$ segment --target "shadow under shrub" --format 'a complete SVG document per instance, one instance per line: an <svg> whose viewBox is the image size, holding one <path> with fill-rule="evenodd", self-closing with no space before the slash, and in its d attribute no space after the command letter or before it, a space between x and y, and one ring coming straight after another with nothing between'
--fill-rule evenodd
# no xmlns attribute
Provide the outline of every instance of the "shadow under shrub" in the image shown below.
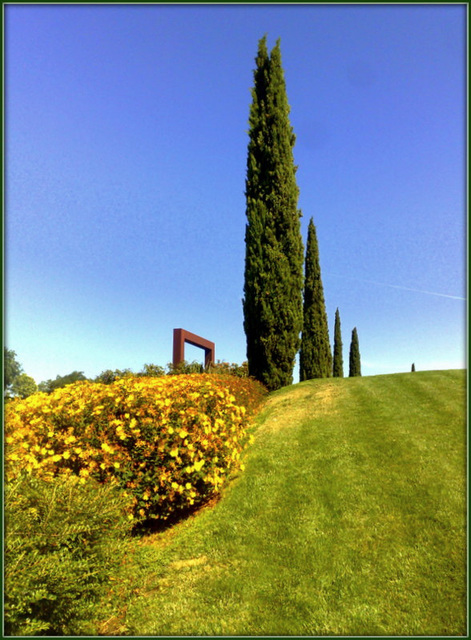
<svg viewBox="0 0 471 640"><path fill-rule="evenodd" d="M131 524L124 511L129 507L129 499L113 484L101 485L90 478L84 485L75 477L59 476L47 479L21 472L16 478L9 481L5 486L4 597L5 635L80 635L96 633L98 621L104 614L99 602L109 590L110 577L122 562L127 548Z"/></svg>

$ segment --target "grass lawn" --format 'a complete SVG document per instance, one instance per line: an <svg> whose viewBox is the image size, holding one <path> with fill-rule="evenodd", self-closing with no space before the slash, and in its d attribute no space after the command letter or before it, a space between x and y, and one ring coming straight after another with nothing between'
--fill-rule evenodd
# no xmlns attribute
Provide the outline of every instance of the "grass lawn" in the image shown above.
<svg viewBox="0 0 471 640"><path fill-rule="evenodd" d="M466 635L466 380L464 371L434 371L371 377L307 381L273 393L254 427L255 441L246 455L246 468L226 490L220 502L165 532L146 536L137 543L124 571L135 580L133 597L127 602L120 619L111 620L104 632L117 632L124 621L129 635Z"/></svg>

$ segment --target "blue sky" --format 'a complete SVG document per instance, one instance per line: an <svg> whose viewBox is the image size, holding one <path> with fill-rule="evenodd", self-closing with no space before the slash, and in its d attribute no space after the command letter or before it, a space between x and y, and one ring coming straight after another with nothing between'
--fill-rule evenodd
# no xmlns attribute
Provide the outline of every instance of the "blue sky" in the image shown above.
<svg viewBox="0 0 471 640"><path fill-rule="evenodd" d="M245 217L245 187L248 117L258 40L266 33L270 50L279 37L296 144L294 149L304 243L311 215L316 226L331 340L336 307L340 310L346 375L352 328L357 327L364 376L410 370L413 361L417 370L465 367L466 343L466 5L66 5L20 5L5 5L5 338L26 372L38 382L77 370L92 378L107 368L141 369L144 363L165 365L172 360L172 329L181 327L215 342L217 359L240 363L247 358L242 313ZM186 358L203 360L203 351L187 346Z"/></svg>

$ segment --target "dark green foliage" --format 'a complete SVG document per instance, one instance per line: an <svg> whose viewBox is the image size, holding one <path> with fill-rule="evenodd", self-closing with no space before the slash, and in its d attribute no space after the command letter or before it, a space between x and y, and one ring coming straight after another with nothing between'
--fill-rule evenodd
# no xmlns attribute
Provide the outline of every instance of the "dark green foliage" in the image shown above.
<svg viewBox="0 0 471 640"><path fill-rule="evenodd" d="M416 368L415 370L415 363L412 363L411 372L415 372Z"/></svg>
<svg viewBox="0 0 471 640"><path fill-rule="evenodd" d="M272 390L292 383L292 375L302 327L302 287L303 249L300 227L301 212L297 208L298 192L293 155L295 136L289 120L289 108L281 59L279 39L269 56L265 36L259 43L249 119L249 136L246 183L246 208L247 222L245 238L246 246L243 306L249 373Z"/></svg>
<svg viewBox="0 0 471 640"><path fill-rule="evenodd" d="M23 371L21 364L16 360L16 352L5 347L4 348L4 392L12 385L16 377L20 375Z"/></svg>
<svg viewBox="0 0 471 640"><path fill-rule="evenodd" d="M16 359L16 352L4 347L4 397L6 401L14 397L18 397L25 398L39 390L33 378L25 373L21 364Z"/></svg>
<svg viewBox="0 0 471 640"><path fill-rule="evenodd" d="M61 388L69 384L79 381L83 381L87 380L87 379L83 372L74 371L69 374L62 376L57 375L55 380L49 380L41 382L38 386L39 391L50 393L56 389Z"/></svg>
<svg viewBox="0 0 471 640"><path fill-rule="evenodd" d="M333 368L333 377L344 377L343 366L343 347L341 335L341 328L340 317L338 308L337 308L335 316L334 343Z"/></svg>
<svg viewBox="0 0 471 640"><path fill-rule="evenodd" d="M110 384L116 380L116 379L128 376L135 375L130 369L126 369L122 370L116 369L115 370L107 369L98 375L93 381L104 384Z"/></svg>
<svg viewBox="0 0 471 640"><path fill-rule="evenodd" d="M47 481L23 473L15 480L9 481L5 488L4 607L5 635L71 635L96 634L96 626L104 614L99 605L99 599L105 596L111 584L109 580L121 563L127 546L126 541L131 525L123 511L130 501L112 485L102 486L88 479L85 485L78 484L76 478L58 477Z"/></svg>
<svg viewBox="0 0 471 640"><path fill-rule="evenodd" d="M305 265L304 303L303 308L303 326L300 356L300 380L330 377L332 370L332 357L329 338L328 325L320 267L318 244L315 226L311 217L308 228L308 232Z"/></svg>
<svg viewBox="0 0 471 640"><path fill-rule="evenodd" d="M241 378L246 378L249 376L248 371L248 363L245 361L240 365L236 363L230 363L223 361L219 360L216 362L211 364L208 369L208 373L215 373L219 374L226 375L226 374Z"/></svg>
<svg viewBox="0 0 471 640"><path fill-rule="evenodd" d="M14 396L18 397L25 398L39 390L33 378L25 373L22 373L16 376L11 386L11 391Z"/></svg>
<svg viewBox="0 0 471 640"><path fill-rule="evenodd" d="M167 375L195 374L200 374L205 373L205 368L203 364L195 360L190 363L185 360L177 364L170 363L169 362L167 366L168 370Z"/></svg>
<svg viewBox="0 0 471 640"><path fill-rule="evenodd" d="M360 356L358 336L356 326L352 332L352 336L351 341L349 359L349 377L361 376L361 361Z"/></svg>
<svg viewBox="0 0 471 640"><path fill-rule="evenodd" d="M159 365L151 364L144 364L142 371L137 375L145 377L161 377L165 375L165 369Z"/></svg>
<svg viewBox="0 0 471 640"><path fill-rule="evenodd" d="M109 369L104 371L96 377L93 381L105 384L110 384L119 378L130 377L160 377L165 375L165 369L159 365L151 364L144 364L142 371L135 373L129 368L121 370L117 369L113 370Z"/></svg>

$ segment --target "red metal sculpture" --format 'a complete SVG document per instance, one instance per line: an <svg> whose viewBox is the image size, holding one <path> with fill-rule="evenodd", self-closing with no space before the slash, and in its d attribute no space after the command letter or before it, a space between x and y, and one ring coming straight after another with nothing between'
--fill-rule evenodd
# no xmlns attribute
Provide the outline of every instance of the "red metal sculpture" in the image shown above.
<svg viewBox="0 0 471 640"><path fill-rule="evenodd" d="M205 352L205 367L206 367L215 362L215 343L209 341L181 328L174 329L173 336L173 365L177 365L184 361L184 344L186 342L194 346L202 348Z"/></svg>

